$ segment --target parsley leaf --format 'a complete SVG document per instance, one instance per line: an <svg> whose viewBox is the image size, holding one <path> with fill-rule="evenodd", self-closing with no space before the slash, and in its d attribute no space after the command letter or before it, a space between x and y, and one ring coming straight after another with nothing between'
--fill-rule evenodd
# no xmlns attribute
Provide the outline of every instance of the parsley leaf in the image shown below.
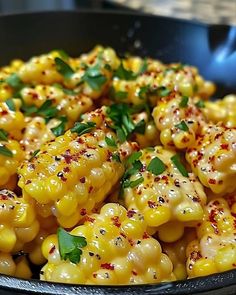
<svg viewBox="0 0 236 295"><path fill-rule="evenodd" d="M122 80L128 80L126 81L134 80L136 79L136 75L130 70L127 70L124 66L122 61L119 66L115 72L114 73L114 77L118 78Z"/></svg>
<svg viewBox="0 0 236 295"><path fill-rule="evenodd" d="M185 121L182 120L180 123L175 125L175 127L176 127L181 130L186 131L190 130L189 129L188 126L185 122Z"/></svg>
<svg viewBox="0 0 236 295"><path fill-rule="evenodd" d="M64 76L65 79L70 79L74 73L74 71L68 64L58 57L56 57L55 60L56 68L59 73L63 76Z"/></svg>
<svg viewBox="0 0 236 295"><path fill-rule="evenodd" d="M83 75L82 80L82 81L86 82L93 90L98 91L99 91L102 86L107 80L107 79L101 72L100 65L98 64L94 65L96 66L90 67L85 71L84 77Z"/></svg>
<svg viewBox="0 0 236 295"><path fill-rule="evenodd" d="M147 71L148 65L147 59L144 59L144 60L142 64L138 73L138 75L140 75Z"/></svg>
<svg viewBox="0 0 236 295"><path fill-rule="evenodd" d="M144 179L141 175L141 177L133 181L130 181L129 185L132 189L133 188L137 186L143 182L144 180Z"/></svg>
<svg viewBox="0 0 236 295"><path fill-rule="evenodd" d="M180 107L183 108L187 107L189 99L187 96L183 96L180 103L179 104Z"/></svg>
<svg viewBox="0 0 236 295"><path fill-rule="evenodd" d="M86 247L87 243L85 238L81 236L76 236L72 235L66 231L62 228L59 228L57 232L59 248L60 255L63 260L65 260L69 259L72 263L76 264L80 262L80 257L82 253L82 252L81 248Z"/></svg>
<svg viewBox="0 0 236 295"><path fill-rule="evenodd" d="M13 88L16 90L21 90L19 89L23 88L24 84L23 83L19 77L19 76L15 73L13 74L6 79L7 84L8 84Z"/></svg>
<svg viewBox="0 0 236 295"><path fill-rule="evenodd" d="M135 152L131 154L127 160L127 163L132 164L136 161L141 157L142 153L141 151L137 151L139 152Z"/></svg>
<svg viewBox="0 0 236 295"><path fill-rule="evenodd" d="M60 136L60 135L64 134L67 121L68 121L66 117L65 116L61 116L63 117L57 118L61 121L56 127L52 128L51 129L51 130L56 137Z"/></svg>
<svg viewBox="0 0 236 295"><path fill-rule="evenodd" d="M112 159L117 162L121 163L121 161L120 157L118 153L113 153L112 155Z"/></svg>
<svg viewBox="0 0 236 295"><path fill-rule="evenodd" d="M53 101L51 100L47 100L38 108L34 105L26 105L24 104L21 108L23 112L27 115L38 115L43 117L47 120L48 120L55 117L57 115L58 111L56 107L56 106L51 105L53 104Z"/></svg>
<svg viewBox="0 0 236 295"><path fill-rule="evenodd" d="M179 154L177 154L173 156L172 155L171 160L175 166L184 177L188 177L188 173L186 169L182 163L181 162Z"/></svg>
<svg viewBox="0 0 236 295"><path fill-rule="evenodd" d="M109 118L113 121L114 125L109 127L117 131L116 132L117 136L121 143L122 143L131 136L131 134L135 132L143 134L145 130L145 126L146 124L144 120L142 120L136 124L132 121L131 115L132 111L127 104L114 104L107 108L107 114Z"/></svg>
<svg viewBox="0 0 236 295"><path fill-rule="evenodd" d="M163 173L166 169L166 167L162 160L157 157L156 157L152 159L147 167L147 170L155 175L159 175Z"/></svg>
<svg viewBox="0 0 236 295"><path fill-rule="evenodd" d="M96 125L96 123L92 122L83 123L79 122L76 122L73 128L71 128L71 132L76 133L80 136L84 134L88 133L93 130Z"/></svg>
<svg viewBox="0 0 236 295"><path fill-rule="evenodd" d="M8 134L5 130L1 129L0 130L0 140L5 141L9 140L8 139L7 137L8 135Z"/></svg>
<svg viewBox="0 0 236 295"><path fill-rule="evenodd" d="M13 99L10 98L5 101L5 102L10 110L13 111L15 111L15 105Z"/></svg>
<svg viewBox="0 0 236 295"><path fill-rule="evenodd" d="M4 156L11 157L13 157L13 154L11 150L10 150L6 147L2 145L0 147L0 154Z"/></svg>
<svg viewBox="0 0 236 295"><path fill-rule="evenodd" d="M61 49L57 49L59 50L55 50L58 52L62 59L67 60L69 59L69 55L63 50Z"/></svg>
<svg viewBox="0 0 236 295"><path fill-rule="evenodd" d="M142 86L139 88L138 95L140 99L145 99L149 89L149 86L145 85L147 86Z"/></svg>
<svg viewBox="0 0 236 295"><path fill-rule="evenodd" d="M105 143L106 142L108 146L114 147L118 147L117 146L115 139L112 137L107 137L106 135L105 139Z"/></svg>
<svg viewBox="0 0 236 295"><path fill-rule="evenodd" d="M203 100L199 100L195 105L196 105L196 107L200 108L204 108L205 106L205 102Z"/></svg>

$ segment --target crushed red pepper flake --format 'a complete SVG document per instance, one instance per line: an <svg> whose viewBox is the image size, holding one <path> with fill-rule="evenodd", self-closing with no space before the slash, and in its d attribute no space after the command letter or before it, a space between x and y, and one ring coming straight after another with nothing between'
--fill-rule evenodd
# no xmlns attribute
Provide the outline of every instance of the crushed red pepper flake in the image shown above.
<svg viewBox="0 0 236 295"><path fill-rule="evenodd" d="M120 227L121 225L120 221L118 216L115 216L110 219L114 222L113 223L116 227Z"/></svg>
<svg viewBox="0 0 236 295"><path fill-rule="evenodd" d="M113 270L115 269L113 268L115 268L113 264L109 263L102 263L101 266L102 269Z"/></svg>
<svg viewBox="0 0 236 295"><path fill-rule="evenodd" d="M55 245L50 249L49 254L55 253L54 252L56 248Z"/></svg>

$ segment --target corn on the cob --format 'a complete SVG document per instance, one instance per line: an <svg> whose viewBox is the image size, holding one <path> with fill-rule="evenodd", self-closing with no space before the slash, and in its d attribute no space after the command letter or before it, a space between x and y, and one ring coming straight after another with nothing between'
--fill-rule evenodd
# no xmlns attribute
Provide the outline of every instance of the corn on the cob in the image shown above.
<svg viewBox="0 0 236 295"><path fill-rule="evenodd" d="M77 224L83 217L86 212L91 212L96 203L103 201L106 196L122 175L124 171L123 159L129 155L133 148L137 148L137 144L124 144L119 148L115 146L109 146L106 141L106 137L113 138L116 142L116 135L106 126L105 113L105 109L99 109L88 114L84 122L92 122L97 125L94 130L80 136L76 133L69 131L47 144L43 145L39 153L32 159L21 166L19 170L20 179L19 184L23 191L23 195L34 199L41 204L46 204L51 208L54 215L57 216L58 222L63 226L69 228ZM121 162L113 158L114 153L119 153L121 156Z"/></svg>
<svg viewBox="0 0 236 295"><path fill-rule="evenodd" d="M82 225L75 228L71 231L72 235L85 237L87 244L82 250L80 262L76 264L69 260L63 261L60 256L57 235L48 236L43 244L43 253L49 262L42 268L41 280L71 283L104 284L124 284L151 283L176 279L172 272L172 264L167 255L163 254L159 242L149 236L146 232L146 223L142 215L134 211L128 211L123 207L117 204L108 203L102 207L100 214L95 214L87 217L87 221Z"/></svg>
<svg viewBox="0 0 236 295"><path fill-rule="evenodd" d="M193 171L198 177L203 185L211 189L215 193L230 193L236 189L236 182L234 181L236 173L235 171L236 151L235 143L236 141L236 128L228 128L220 124L216 125L207 125L203 128L201 136L199 134L195 144L187 150L186 155L187 160L191 166Z"/></svg>
<svg viewBox="0 0 236 295"><path fill-rule="evenodd" d="M38 232L39 228L39 224L35 217L35 213L33 203L27 202L22 198L16 196L13 192L6 190L1 190L0 193L0 251L7 253L14 252L21 250L24 243L32 241L36 236Z"/></svg>
<svg viewBox="0 0 236 295"><path fill-rule="evenodd" d="M235 242L236 230L235 226L236 222L235 212L236 214L236 198L234 194L225 198L216 198L210 201L205 208L205 211L203 219L197 226L197 231L198 239L194 240L188 245L187 252L188 257L187 266L187 270L189 277L194 277L203 276L236 268L236 244Z"/></svg>
<svg viewBox="0 0 236 295"><path fill-rule="evenodd" d="M205 115L208 119L210 121L214 123L217 123L222 122L228 127L236 127L236 95L227 95L222 99L215 101L209 101L205 102L205 107L202 109Z"/></svg>
<svg viewBox="0 0 236 295"><path fill-rule="evenodd" d="M124 181L124 196L126 205L130 209L134 208L139 210L144 216L148 226L153 227L155 232L159 226L167 223L172 220L177 220L181 222L186 222L198 220L201 220L203 213L203 207L206 202L206 196L202 186L194 175L193 173L188 173L184 171L180 172L179 168L172 162L173 157L175 153L160 146L151 149L144 149L138 160L142 163L130 178L128 185ZM181 237L182 232L180 228L180 236L176 236L176 240ZM134 162L133 166L138 166ZM183 176L183 172L187 175Z"/></svg>
<svg viewBox="0 0 236 295"><path fill-rule="evenodd" d="M172 262L173 264L173 271L175 275L177 280L182 280L187 278L186 261L187 261L186 250L188 244L195 239L196 239L196 234L195 229L188 229L188 227L185 231L184 236L179 240L173 243L161 243L162 248L164 253L166 253ZM173 231L175 230L175 226L173 223L172 228L173 226ZM167 237L167 232L166 235Z"/></svg>
<svg viewBox="0 0 236 295"><path fill-rule="evenodd" d="M26 258L24 257L20 257L14 260L11 254L7 253L0 252L0 274L2 274L14 276L21 278L28 279L32 276L32 273Z"/></svg>
<svg viewBox="0 0 236 295"><path fill-rule="evenodd" d="M168 148L175 147L178 149L184 149L193 145L195 141L196 137L200 132L202 127L205 123L204 117L200 109L194 104L194 99L190 97L182 96L178 93L172 92L169 96L161 98L157 103L157 105L154 109L152 114L156 125L160 132L160 139L163 145Z"/></svg>

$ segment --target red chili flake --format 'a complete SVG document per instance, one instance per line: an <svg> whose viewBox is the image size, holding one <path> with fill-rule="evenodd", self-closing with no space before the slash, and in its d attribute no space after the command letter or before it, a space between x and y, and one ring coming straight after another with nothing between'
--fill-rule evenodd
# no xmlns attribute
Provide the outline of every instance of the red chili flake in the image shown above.
<svg viewBox="0 0 236 295"><path fill-rule="evenodd" d="M95 273L93 273L93 277L96 278L97 276L97 274Z"/></svg>
<svg viewBox="0 0 236 295"><path fill-rule="evenodd" d="M218 206L220 204L219 201L215 200L213 203L214 206Z"/></svg>
<svg viewBox="0 0 236 295"><path fill-rule="evenodd" d="M8 196L6 195L2 195L4 194L0 195L0 200L8 200Z"/></svg>
<svg viewBox="0 0 236 295"><path fill-rule="evenodd" d="M154 182L158 182L160 179L160 177L155 177L154 180Z"/></svg>
<svg viewBox="0 0 236 295"><path fill-rule="evenodd" d="M216 223L215 217L217 216L218 212L217 210L213 209L210 211L209 217L209 221L212 223Z"/></svg>
<svg viewBox="0 0 236 295"><path fill-rule="evenodd" d="M236 263L233 263L232 266L235 267L236 267Z"/></svg>
<svg viewBox="0 0 236 295"><path fill-rule="evenodd" d="M101 263L101 268L110 270L114 270L114 265L110 263L103 263L102 265Z"/></svg>
<svg viewBox="0 0 236 295"><path fill-rule="evenodd" d="M225 150L228 150L229 145L227 144L221 144L221 148Z"/></svg>
<svg viewBox="0 0 236 295"><path fill-rule="evenodd" d="M88 192L91 193L93 189L93 186L90 186Z"/></svg>
<svg viewBox="0 0 236 295"><path fill-rule="evenodd" d="M148 203L149 208L156 208L157 206L156 202L149 200Z"/></svg>
<svg viewBox="0 0 236 295"><path fill-rule="evenodd" d="M107 161L110 162L111 162L112 158L112 154L113 155L111 151L108 150L107 155Z"/></svg>
<svg viewBox="0 0 236 295"><path fill-rule="evenodd" d="M190 258L191 260L195 261L201 258L202 258L202 256L200 252L198 251L193 251L192 253L191 251Z"/></svg>
<svg viewBox="0 0 236 295"><path fill-rule="evenodd" d="M25 184L27 184L25 185L29 184L33 182L31 180L27 180Z"/></svg>
<svg viewBox="0 0 236 295"><path fill-rule="evenodd" d="M8 113L8 111L4 110L1 112L1 115L7 115Z"/></svg>
<svg viewBox="0 0 236 295"><path fill-rule="evenodd" d="M141 238L146 239L150 238L150 237L147 232L144 232L143 237Z"/></svg>
<svg viewBox="0 0 236 295"><path fill-rule="evenodd" d="M66 164L70 164L71 163L73 159L72 155L64 154L65 155L61 155L64 157Z"/></svg>
<svg viewBox="0 0 236 295"><path fill-rule="evenodd" d="M122 232L119 234L125 238L128 237L123 233Z"/></svg>
<svg viewBox="0 0 236 295"><path fill-rule="evenodd" d="M186 136L185 136L180 140L184 143L185 143L189 142L189 138Z"/></svg>
<svg viewBox="0 0 236 295"><path fill-rule="evenodd" d="M87 214L87 212L85 208L82 208L80 211L80 215L83 216Z"/></svg>
<svg viewBox="0 0 236 295"><path fill-rule="evenodd" d="M87 215L86 215L84 220L90 222L92 222L92 224L95 220L96 219L91 217Z"/></svg>
<svg viewBox="0 0 236 295"><path fill-rule="evenodd" d="M128 218L132 218L134 215L135 213L136 215L136 211L134 210L131 210L127 211L127 216Z"/></svg>
<svg viewBox="0 0 236 295"><path fill-rule="evenodd" d="M210 157L209 158L209 162L213 162L215 159L215 155L214 155Z"/></svg>
<svg viewBox="0 0 236 295"><path fill-rule="evenodd" d="M214 179L209 179L208 183L209 181L209 184L216 184L216 180Z"/></svg>
<svg viewBox="0 0 236 295"><path fill-rule="evenodd" d="M85 177L81 177L80 180L81 183L85 183Z"/></svg>
<svg viewBox="0 0 236 295"><path fill-rule="evenodd" d="M199 198L198 197L194 197L192 198L193 202L200 202Z"/></svg>
<svg viewBox="0 0 236 295"><path fill-rule="evenodd" d="M215 135L214 140L218 139L221 135L222 136L223 133L219 133Z"/></svg>
<svg viewBox="0 0 236 295"><path fill-rule="evenodd" d="M78 143L83 144L84 142L84 140L83 139L79 137L77 140Z"/></svg>
<svg viewBox="0 0 236 295"><path fill-rule="evenodd" d="M136 271L132 270L132 274L135 276L137 276L138 275Z"/></svg>
<svg viewBox="0 0 236 295"><path fill-rule="evenodd" d="M70 172L70 168L68 166L64 168L63 171L66 173Z"/></svg>
<svg viewBox="0 0 236 295"><path fill-rule="evenodd" d="M180 184L178 179L176 179L175 178L174 183L176 187L180 187Z"/></svg>
<svg viewBox="0 0 236 295"><path fill-rule="evenodd" d="M139 171L141 172L145 172L146 170L146 165L142 165L142 166Z"/></svg>
<svg viewBox="0 0 236 295"><path fill-rule="evenodd" d="M223 180L219 180L218 183L218 184L222 184L223 182Z"/></svg>
<svg viewBox="0 0 236 295"><path fill-rule="evenodd" d="M49 254L52 254L55 250L56 249L55 245L50 249Z"/></svg>
<svg viewBox="0 0 236 295"><path fill-rule="evenodd" d="M132 246L134 246L135 243L134 242L132 239L128 239L129 244Z"/></svg>
<svg viewBox="0 0 236 295"><path fill-rule="evenodd" d="M116 227L120 227L121 225L120 220L119 222L119 217L117 216L115 216L110 219L114 222L113 223Z"/></svg>

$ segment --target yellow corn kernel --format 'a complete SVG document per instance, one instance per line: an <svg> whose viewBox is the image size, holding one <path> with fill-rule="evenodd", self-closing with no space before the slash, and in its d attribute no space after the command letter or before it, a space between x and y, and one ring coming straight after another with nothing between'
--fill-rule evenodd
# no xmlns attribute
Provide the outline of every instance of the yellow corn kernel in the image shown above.
<svg viewBox="0 0 236 295"><path fill-rule="evenodd" d="M195 264L193 265L192 272L194 276L194 277L205 276L212 274L217 272L217 269L213 260L204 258L199 258L201 259L197 260Z"/></svg>
<svg viewBox="0 0 236 295"><path fill-rule="evenodd" d="M20 257L20 258L16 260L16 269L14 275L16 277L26 279L30 279L32 275L32 273L26 258L24 257Z"/></svg>
<svg viewBox="0 0 236 295"><path fill-rule="evenodd" d="M10 254L0 252L0 273L3 274L8 275L12 275L12 277L15 273L16 267L15 263L12 258Z"/></svg>

